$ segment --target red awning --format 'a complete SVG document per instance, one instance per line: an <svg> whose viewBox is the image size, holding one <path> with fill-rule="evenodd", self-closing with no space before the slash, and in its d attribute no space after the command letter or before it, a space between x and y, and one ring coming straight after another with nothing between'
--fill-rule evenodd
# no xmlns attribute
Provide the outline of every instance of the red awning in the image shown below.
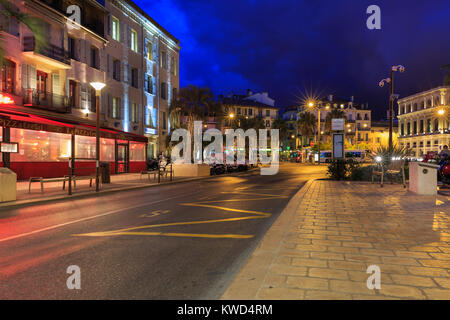
<svg viewBox="0 0 450 320"><path fill-rule="evenodd" d="M30 130L45 131L67 134L71 134L87 136L96 136L96 127L74 121L68 122L28 113L5 109L0 106L0 127L5 127L26 129ZM100 136L103 138L116 139L141 142L147 142L148 138L144 136L113 129L109 128L100 128Z"/></svg>

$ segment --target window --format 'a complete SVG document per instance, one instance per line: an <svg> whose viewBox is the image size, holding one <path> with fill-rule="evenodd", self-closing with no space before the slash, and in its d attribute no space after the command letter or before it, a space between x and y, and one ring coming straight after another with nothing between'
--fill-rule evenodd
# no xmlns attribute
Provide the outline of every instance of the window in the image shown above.
<svg viewBox="0 0 450 320"><path fill-rule="evenodd" d="M270 116L270 110L267 109L266 112L266 116Z"/></svg>
<svg viewBox="0 0 450 320"><path fill-rule="evenodd" d="M251 116L253 115L253 109L250 108L248 111L248 115Z"/></svg>
<svg viewBox="0 0 450 320"><path fill-rule="evenodd" d="M115 59L113 62L113 78L118 81L121 81L121 78L120 73L121 75L120 64L121 64L120 61Z"/></svg>
<svg viewBox="0 0 450 320"><path fill-rule="evenodd" d="M131 29L131 48L134 52L138 52L138 39L137 32L135 30Z"/></svg>
<svg viewBox="0 0 450 320"><path fill-rule="evenodd" d="M171 57L170 60L170 73L173 74L174 74L175 68L175 62L174 57Z"/></svg>
<svg viewBox="0 0 450 320"><path fill-rule="evenodd" d="M166 121L166 112L163 112L162 115L162 123L163 129L166 129L167 126Z"/></svg>
<svg viewBox="0 0 450 320"><path fill-rule="evenodd" d="M262 118L262 110L259 110L258 113L258 117L261 118Z"/></svg>
<svg viewBox="0 0 450 320"><path fill-rule="evenodd" d="M417 134L417 121L414 121L413 124L413 134Z"/></svg>
<svg viewBox="0 0 450 320"><path fill-rule="evenodd" d="M407 135L410 135L411 133L411 125L409 121L407 124Z"/></svg>
<svg viewBox="0 0 450 320"><path fill-rule="evenodd" d="M68 39L68 46L69 56L71 59L78 60L76 54L76 40L74 38L70 37Z"/></svg>
<svg viewBox="0 0 450 320"><path fill-rule="evenodd" d="M178 64L176 59L174 59L173 72L173 73L176 77L178 74Z"/></svg>
<svg viewBox="0 0 450 320"><path fill-rule="evenodd" d="M381 138L379 137L377 137L376 140L377 143L381 143Z"/></svg>
<svg viewBox="0 0 450 320"><path fill-rule="evenodd" d="M114 97L113 100L112 108L112 112L111 114L112 118L116 119L120 119L120 107L121 101L119 97Z"/></svg>
<svg viewBox="0 0 450 320"><path fill-rule="evenodd" d="M147 44L147 49L146 47L147 52L146 56L148 60L153 61L153 47L152 42L148 41Z"/></svg>
<svg viewBox="0 0 450 320"><path fill-rule="evenodd" d="M424 133L424 121L422 120L420 120L420 125L419 129L420 129L419 133Z"/></svg>
<svg viewBox="0 0 450 320"><path fill-rule="evenodd" d="M138 105L136 103L132 103L130 108L131 114L130 119L131 117L131 122L137 123L138 121Z"/></svg>
<svg viewBox="0 0 450 320"><path fill-rule="evenodd" d="M172 101L176 100L177 96L177 88L173 88L172 91Z"/></svg>
<svg viewBox="0 0 450 320"><path fill-rule="evenodd" d="M431 124L431 119L427 119L427 132L430 133L431 133L432 129Z"/></svg>
<svg viewBox="0 0 450 320"><path fill-rule="evenodd" d="M99 49L95 47L91 47L90 52L90 56L91 58L90 62L90 66L96 69L99 69Z"/></svg>
<svg viewBox="0 0 450 320"><path fill-rule="evenodd" d="M404 125L402 122L401 127L401 134L403 137L404 133L404 128L405 130Z"/></svg>
<svg viewBox="0 0 450 320"><path fill-rule="evenodd" d="M145 89L147 93L153 94L153 77L151 75L147 74L145 76Z"/></svg>
<svg viewBox="0 0 450 320"><path fill-rule="evenodd" d="M115 40L120 42L120 24L119 20L115 17L113 15L112 20L112 38Z"/></svg>
<svg viewBox="0 0 450 320"><path fill-rule="evenodd" d="M168 91L167 83L162 82L161 85L161 98L167 100L167 92L168 94L167 89Z"/></svg>
<svg viewBox="0 0 450 320"><path fill-rule="evenodd" d="M270 120L266 120L266 127L270 127Z"/></svg>
<svg viewBox="0 0 450 320"><path fill-rule="evenodd" d="M136 68L132 68L131 71L131 85L135 88L139 88L138 79L138 69Z"/></svg>
<svg viewBox="0 0 450 320"><path fill-rule="evenodd" d="M15 92L14 88L15 84L16 68L16 64L10 60L4 59L2 65L0 65L0 91L12 94L16 93Z"/></svg>
<svg viewBox="0 0 450 320"><path fill-rule="evenodd" d="M435 119L434 122L434 131L439 131L439 119Z"/></svg>
<svg viewBox="0 0 450 320"><path fill-rule="evenodd" d="M165 51L161 51L160 58L160 67L166 69L167 69L167 55Z"/></svg>
<svg viewBox="0 0 450 320"><path fill-rule="evenodd" d="M240 115L241 115L241 108L237 108L237 114Z"/></svg>

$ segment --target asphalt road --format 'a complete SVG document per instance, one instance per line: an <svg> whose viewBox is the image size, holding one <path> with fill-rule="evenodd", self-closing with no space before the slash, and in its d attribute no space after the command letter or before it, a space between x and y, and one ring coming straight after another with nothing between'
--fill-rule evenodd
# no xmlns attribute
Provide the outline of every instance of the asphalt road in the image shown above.
<svg viewBox="0 0 450 320"><path fill-rule="evenodd" d="M62 201L8 210L0 210L0 299L215 299L219 298L293 195L308 179L323 177L326 168L295 164L281 165L278 175L261 177L258 170L235 176L223 176L213 179L107 194L100 196ZM79 266L81 275L81 290L68 290L66 283L69 276L66 269L72 265Z"/></svg>

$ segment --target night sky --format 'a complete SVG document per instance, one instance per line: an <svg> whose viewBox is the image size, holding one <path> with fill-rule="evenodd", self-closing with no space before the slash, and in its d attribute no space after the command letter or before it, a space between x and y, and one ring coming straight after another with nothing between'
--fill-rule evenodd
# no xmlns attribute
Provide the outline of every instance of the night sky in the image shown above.
<svg viewBox="0 0 450 320"><path fill-rule="evenodd" d="M389 76L390 66L401 64L407 68L404 74L396 73L395 92L401 97L443 84L444 73L439 69L442 64L450 64L450 0L370 0L312 0L308 1L294 0L134 0L138 5L181 41L180 66L181 86L192 84L209 87L217 94L244 93L247 88L257 91L267 91L280 107L296 104L299 96L312 92L324 96L331 94L345 98L354 96L356 104L368 102L375 118L385 117L388 101L388 87L379 88L378 81ZM366 12L367 6L377 4L381 9L381 30L367 30L366 21L369 16Z"/></svg>

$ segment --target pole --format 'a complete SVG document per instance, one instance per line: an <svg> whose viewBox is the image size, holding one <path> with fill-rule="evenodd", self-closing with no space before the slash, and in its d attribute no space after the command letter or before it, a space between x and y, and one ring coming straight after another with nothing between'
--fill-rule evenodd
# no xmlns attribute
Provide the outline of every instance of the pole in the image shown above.
<svg viewBox="0 0 450 320"><path fill-rule="evenodd" d="M100 97L99 96L99 91L97 91L96 94L96 192L100 191L99 190L99 172L100 152L100 126L99 128L100 122L99 101Z"/></svg>
<svg viewBox="0 0 450 320"><path fill-rule="evenodd" d="M394 84L394 72L392 68L391 69L391 74L390 76L391 80L390 84L389 111L389 151L392 151L393 145L393 104Z"/></svg>
<svg viewBox="0 0 450 320"><path fill-rule="evenodd" d="M318 143L317 141L318 145L318 163L320 166L320 136L321 138L320 133L320 127L321 123L320 114L320 106L318 109Z"/></svg>

